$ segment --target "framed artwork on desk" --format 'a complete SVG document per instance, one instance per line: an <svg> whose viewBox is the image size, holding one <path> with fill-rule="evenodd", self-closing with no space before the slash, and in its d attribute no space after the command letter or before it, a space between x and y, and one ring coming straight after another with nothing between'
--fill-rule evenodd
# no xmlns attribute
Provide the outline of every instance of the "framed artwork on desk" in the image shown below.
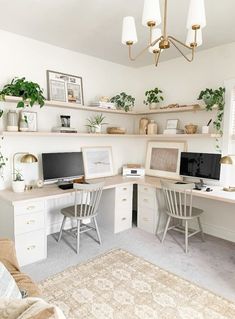
<svg viewBox="0 0 235 319"><path fill-rule="evenodd" d="M82 150L85 175L85 179L98 178L105 177L114 175L113 162L112 152L112 148L107 146L108 147L104 146L105 147L83 147Z"/></svg>
<svg viewBox="0 0 235 319"><path fill-rule="evenodd" d="M79 105L84 105L83 92L83 86L82 77L63 73L58 72L49 70L47 70L47 78L48 96L48 100L73 103Z"/></svg>
<svg viewBox="0 0 235 319"><path fill-rule="evenodd" d="M182 179L179 174L180 170L180 160L181 152L186 151L186 142L164 142L152 141L148 143L147 150L146 161L145 166L146 174L152 176L156 176L166 178L170 178L178 180Z"/></svg>

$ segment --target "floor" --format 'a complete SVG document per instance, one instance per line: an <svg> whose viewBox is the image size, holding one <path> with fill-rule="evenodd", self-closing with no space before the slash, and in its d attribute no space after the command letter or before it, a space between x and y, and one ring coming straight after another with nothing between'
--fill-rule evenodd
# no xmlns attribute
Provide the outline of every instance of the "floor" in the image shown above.
<svg viewBox="0 0 235 319"><path fill-rule="evenodd" d="M103 243L100 247L88 234L82 234L80 254L78 255L74 252L75 240L65 233L60 243L56 243L55 235L48 236L48 259L28 266L23 267L23 271L29 274L36 281L42 280L58 272L62 271L69 266L83 262L100 254L114 248L121 248L140 256L157 265L220 295L235 302L235 243L228 242L211 236L206 236L206 242L202 242L200 238L195 236L190 239L189 252L187 255L183 252L183 237L181 234L171 231L167 236L164 244L161 244L158 238L137 228L133 228L124 232L115 235L101 229Z"/></svg>

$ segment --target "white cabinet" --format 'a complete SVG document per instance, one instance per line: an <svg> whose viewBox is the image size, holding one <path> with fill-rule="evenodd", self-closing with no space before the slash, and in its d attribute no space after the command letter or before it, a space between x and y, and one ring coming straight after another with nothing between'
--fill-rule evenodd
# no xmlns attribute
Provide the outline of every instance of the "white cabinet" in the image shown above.
<svg viewBox="0 0 235 319"><path fill-rule="evenodd" d="M157 224L159 216L158 210L158 206L156 192L156 188L142 185L138 185L138 207L137 226L140 228L150 233L151 233L155 234L156 232Z"/></svg>
<svg viewBox="0 0 235 319"><path fill-rule="evenodd" d="M15 242L16 253L20 266L23 266L46 258L47 254L46 222L45 217L46 217L45 202L44 200L31 200L24 202L17 202L12 205L4 201L0 201L1 213L0 233L0 237L5 237L11 239Z"/></svg>

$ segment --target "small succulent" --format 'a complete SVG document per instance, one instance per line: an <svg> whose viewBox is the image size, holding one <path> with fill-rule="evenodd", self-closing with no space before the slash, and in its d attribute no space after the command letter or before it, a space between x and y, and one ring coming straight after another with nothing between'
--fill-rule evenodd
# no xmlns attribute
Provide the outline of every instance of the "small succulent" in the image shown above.
<svg viewBox="0 0 235 319"><path fill-rule="evenodd" d="M109 123L104 123L103 121L105 120L105 116L104 118L103 114L99 114L101 115L98 115L91 117L87 119L88 123L86 126L90 128L92 128L103 125L107 124Z"/></svg>

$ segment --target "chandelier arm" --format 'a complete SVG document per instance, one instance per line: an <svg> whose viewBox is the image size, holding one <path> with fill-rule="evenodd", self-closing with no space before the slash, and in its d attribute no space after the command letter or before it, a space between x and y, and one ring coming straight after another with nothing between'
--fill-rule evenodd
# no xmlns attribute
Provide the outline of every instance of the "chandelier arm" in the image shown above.
<svg viewBox="0 0 235 319"><path fill-rule="evenodd" d="M188 49L192 50L192 47L187 45L181 41L172 36L168 36L168 39L170 39L178 43Z"/></svg>
<svg viewBox="0 0 235 319"><path fill-rule="evenodd" d="M190 48L188 49L190 49L192 54L191 57L192 58L188 58L183 52L174 42L172 39L169 39L169 40L173 45L181 54L188 62L192 62L194 58L194 54L195 50L194 47Z"/></svg>
<svg viewBox="0 0 235 319"><path fill-rule="evenodd" d="M142 50L134 57L132 55L132 44L128 44L128 48L129 58L131 61L134 61L146 51L151 47L155 45L156 43L162 39L162 36L160 37L159 38L155 40Z"/></svg>
<svg viewBox="0 0 235 319"><path fill-rule="evenodd" d="M154 54L155 65L157 68L158 65L161 53L162 50L159 50L158 52Z"/></svg>

